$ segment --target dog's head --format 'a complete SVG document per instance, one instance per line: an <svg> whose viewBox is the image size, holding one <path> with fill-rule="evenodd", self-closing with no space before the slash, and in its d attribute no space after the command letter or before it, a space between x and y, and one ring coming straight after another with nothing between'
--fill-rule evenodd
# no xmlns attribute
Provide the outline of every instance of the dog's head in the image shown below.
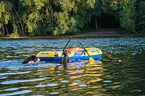
<svg viewBox="0 0 145 96"><path fill-rule="evenodd" d="M34 55L31 55L31 56L27 58L27 59L22 62L25 63L30 63L28 64L36 63L40 61L41 60Z"/></svg>
<svg viewBox="0 0 145 96"><path fill-rule="evenodd" d="M37 57L35 55L31 55L33 56L30 56L31 60L35 62L37 61Z"/></svg>

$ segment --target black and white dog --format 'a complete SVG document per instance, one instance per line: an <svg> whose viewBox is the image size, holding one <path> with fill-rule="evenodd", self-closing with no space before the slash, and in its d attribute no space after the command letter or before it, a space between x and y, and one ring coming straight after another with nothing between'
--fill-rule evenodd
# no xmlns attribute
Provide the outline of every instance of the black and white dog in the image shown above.
<svg viewBox="0 0 145 96"><path fill-rule="evenodd" d="M41 60L34 55L31 55L31 56L24 60L23 63L33 64L36 63L37 63Z"/></svg>

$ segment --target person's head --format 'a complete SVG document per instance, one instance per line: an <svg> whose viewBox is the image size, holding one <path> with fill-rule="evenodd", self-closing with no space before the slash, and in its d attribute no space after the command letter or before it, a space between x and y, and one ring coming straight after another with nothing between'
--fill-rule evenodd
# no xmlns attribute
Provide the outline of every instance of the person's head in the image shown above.
<svg viewBox="0 0 145 96"><path fill-rule="evenodd" d="M65 49L63 53L66 57L67 56L69 55L69 50L67 49Z"/></svg>

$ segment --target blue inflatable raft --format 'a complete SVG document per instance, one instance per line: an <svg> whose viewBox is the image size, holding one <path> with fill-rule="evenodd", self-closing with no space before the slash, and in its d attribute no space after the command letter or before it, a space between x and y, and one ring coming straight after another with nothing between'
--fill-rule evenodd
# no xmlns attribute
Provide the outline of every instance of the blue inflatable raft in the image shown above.
<svg viewBox="0 0 145 96"><path fill-rule="evenodd" d="M39 52L36 57L40 59L40 61L60 61L63 57L63 51L46 51L42 52ZM69 53L68 58L74 61L85 60L89 60L89 56L88 55L83 48L72 48L68 49L69 51ZM92 58L96 60L101 58L102 54L102 51L98 48L86 48L87 51Z"/></svg>

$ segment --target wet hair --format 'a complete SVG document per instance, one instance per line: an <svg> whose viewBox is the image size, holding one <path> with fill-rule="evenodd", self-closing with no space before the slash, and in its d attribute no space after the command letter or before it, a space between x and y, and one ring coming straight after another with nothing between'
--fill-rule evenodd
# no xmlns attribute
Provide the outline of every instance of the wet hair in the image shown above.
<svg viewBox="0 0 145 96"><path fill-rule="evenodd" d="M31 56L24 60L23 63L29 63L29 61L37 62L35 61L37 61L37 57L35 55L31 55Z"/></svg>

